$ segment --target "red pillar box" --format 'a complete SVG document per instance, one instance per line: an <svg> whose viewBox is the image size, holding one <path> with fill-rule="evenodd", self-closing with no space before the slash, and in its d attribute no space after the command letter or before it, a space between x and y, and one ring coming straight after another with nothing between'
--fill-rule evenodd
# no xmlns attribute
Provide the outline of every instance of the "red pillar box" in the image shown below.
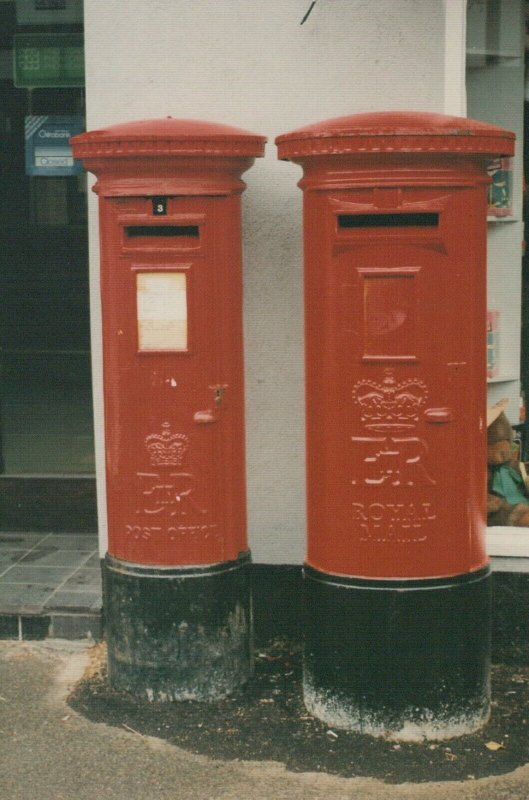
<svg viewBox="0 0 529 800"><path fill-rule="evenodd" d="M100 200L101 288L103 317L105 425L109 542L103 569L110 680L115 687L158 699L208 699L224 695L245 680L251 672L251 628L245 508L245 489L240 196L245 187L240 175L263 153L265 138L238 129L216 124L167 118L119 125L73 137L73 152L98 179L95 188Z"/></svg>
<svg viewBox="0 0 529 800"><path fill-rule="evenodd" d="M308 550L305 572L308 612L304 673L304 697L309 710L329 724L380 735L446 737L474 730L489 716L489 567L485 550L486 392L486 262L487 164L492 157L513 154L514 134L481 122L430 114L377 112L327 121L278 137L279 157L303 166L306 317L306 375L308 487Z"/></svg>

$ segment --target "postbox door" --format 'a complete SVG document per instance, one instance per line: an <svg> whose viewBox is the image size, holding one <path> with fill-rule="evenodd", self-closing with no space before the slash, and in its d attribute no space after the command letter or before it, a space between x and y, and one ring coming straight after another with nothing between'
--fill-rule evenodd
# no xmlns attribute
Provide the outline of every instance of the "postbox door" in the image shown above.
<svg viewBox="0 0 529 800"><path fill-rule="evenodd" d="M156 214L155 198L108 200L112 207L103 213L107 244L103 286L105 338L105 394L109 551L118 558L144 564L210 564L236 558L244 547L245 528L242 375L241 297L239 247L230 236L229 199L167 199ZM215 229L219 230L229 243L216 242Z"/></svg>
<svg viewBox="0 0 529 800"><path fill-rule="evenodd" d="M483 426L485 350L483 337L478 336L485 306L485 280L479 234L480 188L444 191L415 188L395 194L401 200L396 208L373 204L373 191L341 194L326 201L330 228L326 254L320 252L320 265L330 260L329 269L316 271L316 257L307 287L308 350L307 357L307 390L310 394L309 438L314 444L309 466L310 501L309 506L309 563L326 571L349 575L412 578L459 574L480 567L487 561L479 533L483 527L485 443ZM462 219L465 223L465 235L459 235ZM327 529L327 538L317 533Z"/></svg>

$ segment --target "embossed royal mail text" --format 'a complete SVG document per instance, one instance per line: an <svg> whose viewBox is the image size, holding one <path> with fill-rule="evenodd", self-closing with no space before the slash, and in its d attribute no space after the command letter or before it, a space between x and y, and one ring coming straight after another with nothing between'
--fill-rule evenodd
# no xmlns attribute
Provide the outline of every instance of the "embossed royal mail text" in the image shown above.
<svg viewBox="0 0 529 800"><path fill-rule="evenodd" d="M353 460L355 471L351 479L352 486L391 488L395 490L435 486L436 482L427 467L428 444L424 439L416 435L415 429L428 395L427 384L416 378L396 379L394 369L387 368L381 382L364 379L355 384L352 395L353 402L359 409L363 435L351 436L354 452ZM353 503L353 520L359 527L362 541L395 542L422 542L428 537L423 527L437 518L432 503L419 499L413 502L391 502Z"/></svg>

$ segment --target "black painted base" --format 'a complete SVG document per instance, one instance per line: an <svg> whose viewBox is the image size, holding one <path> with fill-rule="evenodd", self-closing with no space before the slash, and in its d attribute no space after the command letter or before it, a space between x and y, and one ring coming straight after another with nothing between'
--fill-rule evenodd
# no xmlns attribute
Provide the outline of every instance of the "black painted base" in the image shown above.
<svg viewBox="0 0 529 800"><path fill-rule="evenodd" d="M307 612L304 660L304 700L309 711L331 726L403 740L444 739L474 731L486 722L490 713L490 628L491 606L489 569L446 580L374 581L331 576L306 567L304 577Z"/></svg>
<svg viewBox="0 0 529 800"><path fill-rule="evenodd" d="M224 697L247 681L252 674L252 631L249 554L242 555L238 560L205 567L172 568L146 567L120 561L107 554L103 564L103 587L109 676L110 686L156 701L189 700L208 701Z"/></svg>

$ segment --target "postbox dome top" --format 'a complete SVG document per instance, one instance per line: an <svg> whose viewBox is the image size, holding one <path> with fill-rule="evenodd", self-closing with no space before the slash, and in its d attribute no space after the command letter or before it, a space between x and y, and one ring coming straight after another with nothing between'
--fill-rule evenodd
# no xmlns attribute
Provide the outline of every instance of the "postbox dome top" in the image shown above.
<svg viewBox="0 0 529 800"><path fill-rule="evenodd" d="M491 124L466 118L431 113L409 112L378 112L339 117L319 122L279 136L275 140L278 147L278 157L285 160L312 156L333 154L391 152L444 153L476 155L506 156L514 154L514 133Z"/></svg>
<svg viewBox="0 0 529 800"><path fill-rule="evenodd" d="M95 130L73 137L71 141L75 158L132 156L139 155L163 156L170 155L190 155L259 157L264 154L265 137L234 127L208 121L168 118L137 121L114 125L103 129Z"/></svg>

